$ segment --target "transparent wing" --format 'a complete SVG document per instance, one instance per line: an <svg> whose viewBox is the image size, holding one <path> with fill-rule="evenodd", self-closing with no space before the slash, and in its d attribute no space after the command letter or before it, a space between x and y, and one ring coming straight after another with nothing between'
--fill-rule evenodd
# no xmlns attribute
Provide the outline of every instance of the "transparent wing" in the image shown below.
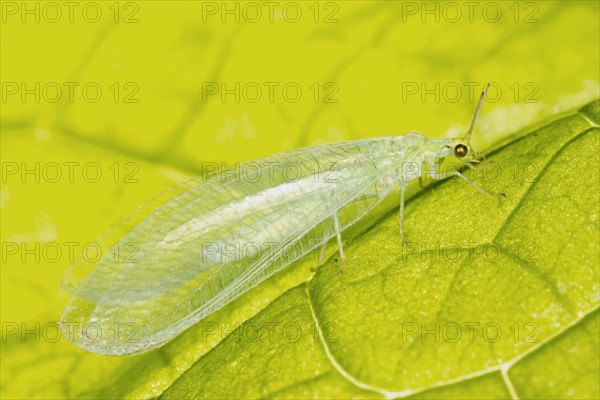
<svg viewBox="0 0 600 400"><path fill-rule="evenodd" d="M61 318L63 331L71 341L88 350L105 354L123 354L150 350L161 345L281 269L331 238L336 233L331 218L335 212L343 229L356 221L383 199L394 186L396 173L385 151L385 138L344 143L337 145L312 147L268 157L259 161L242 164L239 168L205 182L193 180L158 197L146 207L110 230L102 241L109 246L118 236L121 240L95 264L80 261L74 264L66 279L67 285L76 289ZM118 327L128 327L126 336ZM128 252L118 251L125 248L134 249Z"/></svg>

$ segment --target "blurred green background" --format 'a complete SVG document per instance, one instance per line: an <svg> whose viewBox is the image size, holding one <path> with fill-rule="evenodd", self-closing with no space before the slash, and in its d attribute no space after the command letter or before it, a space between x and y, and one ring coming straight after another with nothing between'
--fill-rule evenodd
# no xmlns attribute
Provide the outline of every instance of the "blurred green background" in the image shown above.
<svg viewBox="0 0 600 400"><path fill-rule="evenodd" d="M487 81L493 83L474 142L482 149L522 127L598 97L599 67L599 5L598 1L542 2L402 2L398 1L218 2L173 1L48 3L3 1L1 34L2 254L1 283L2 345L2 398L147 397L159 395L181 372L219 341L193 346L183 340L166 351L126 358L112 358L86 353L57 336L55 324L69 295L60 288L60 278L74 256L95 249L86 246L113 223L168 187L214 168L305 145L399 134L415 129L431 137L460 133L469 124L476 98ZM220 314L227 325L250 318L277 296L309 276L306 268L284 274Z"/></svg>

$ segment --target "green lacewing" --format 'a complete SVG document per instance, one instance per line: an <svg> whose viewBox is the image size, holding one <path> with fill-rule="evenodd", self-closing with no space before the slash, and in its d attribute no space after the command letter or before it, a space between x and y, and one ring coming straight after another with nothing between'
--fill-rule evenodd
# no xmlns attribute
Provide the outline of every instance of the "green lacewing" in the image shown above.
<svg viewBox="0 0 600 400"><path fill-rule="evenodd" d="M94 263L79 259L68 270L63 281L73 294L61 317L61 328L68 340L89 351L111 355L121 355L144 352L162 346L185 330L301 257L324 246L335 236L342 261L344 257L340 232L364 216L397 187L400 194L400 233L403 241L404 192L409 182L422 177L426 166L426 175L434 179L442 179L452 176L460 177L482 193L500 197L505 194L486 192L458 171L440 172L440 161L449 156L455 156L471 168L479 155L468 147L470 138L489 85L483 90L468 132L463 138L428 138L416 131L405 135L351 141L337 144L312 146L270 156L252 163L255 171L251 178L242 176L243 167L206 180L198 178L175 187L109 230L99 241L104 248L117 241L116 249L135 248L135 260L105 255Z"/></svg>

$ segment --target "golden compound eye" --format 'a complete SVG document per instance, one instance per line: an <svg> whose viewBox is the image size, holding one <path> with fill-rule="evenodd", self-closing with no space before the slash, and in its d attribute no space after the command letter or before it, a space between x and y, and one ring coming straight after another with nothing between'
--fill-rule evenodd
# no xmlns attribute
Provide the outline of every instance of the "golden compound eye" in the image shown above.
<svg viewBox="0 0 600 400"><path fill-rule="evenodd" d="M454 147L454 152L457 157L461 158L467 155L468 151L468 147L463 144L459 144Z"/></svg>

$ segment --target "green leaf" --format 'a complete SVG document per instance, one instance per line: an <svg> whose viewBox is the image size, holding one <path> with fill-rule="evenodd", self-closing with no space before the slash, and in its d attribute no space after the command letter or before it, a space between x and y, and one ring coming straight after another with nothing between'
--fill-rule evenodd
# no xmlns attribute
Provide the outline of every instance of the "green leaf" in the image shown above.
<svg viewBox="0 0 600 400"><path fill-rule="evenodd" d="M579 110L514 139L487 155L491 163L472 178L488 189L507 192L507 198L493 198L482 195L457 178L436 184L419 193L407 204L405 230L409 241L402 246L398 232L398 216L394 210L345 247L344 274L338 275L339 264L326 263L311 280L286 292L258 315L244 323L182 375L163 395L165 399L208 397L252 398L257 397L373 397L415 395L426 398L509 397L513 394L521 398L598 398L598 373L599 237L600 101L596 101Z"/></svg>

